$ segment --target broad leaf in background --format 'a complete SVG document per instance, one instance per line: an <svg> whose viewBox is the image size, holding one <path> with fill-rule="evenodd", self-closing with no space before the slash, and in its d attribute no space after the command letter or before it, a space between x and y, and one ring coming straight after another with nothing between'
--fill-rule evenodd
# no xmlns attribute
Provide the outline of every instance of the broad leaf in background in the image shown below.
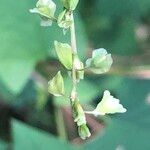
<svg viewBox="0 0 150 150"><path fill-rule="evenodd" d="M99 149L106 150L117 150L117 148L120 150L142 150L140 149L149 150L150 148L149 142L150 134L150 130L146 128L145 129L128 122L116 120L114 120L109 124L108 128L105 129L95 140L90 143L86 144L85 149L86 150L101 150Z"/></svg>
<svg viewBox="0 0 150 150"><path fill-rule="evenodd" d="M0 141L0 150L5 150L9 149L9 144L1 140Z"/></svg>
<svg viewBox="0 0 150 150"><path fill-rule="evenodd" d="M137 0L137 2L139 5L140 11L142 15L142 16L147 15L150 13L150 1L148 0L144 0L140 1L142 0Z"/></svg>
<svg viewBox="0 0 150 150"><path fill-rule="evenodd" d="M42 39L41 30L35 17L30 15L29 11L28 11L32 4L32 1L18 1L17 4L13 1L8 1L2 0L0 3L0 14L3 16L1 17L0 30L1 34L0 35L0 76L5 84L12 92L17 93L23 88L26 83L26 82L34 68L36 63L40 60L44 58L45 58L46 54L45 47L40 43L43 43ZM13 9L13 14L12 12Z"/></svg>
<svg viewBox="0 0 150 150"><path fill-rule="evenodd" d="M146 14L150 14L150 11L148 11L149 5L149 0L141 0L143 1L137 0L105 0L94 0L96 1L89 0L87 4L85 0L82 1L83 6L81 8L81 12L83 16L89 37L92 42L94 46L92 47L104 47L111 50L112 53L122 55L132 55L139 54L143 53L139 44L135 33L137 26L141 24L142 16L142 12L146 10Z"/></svg>
<svg viewBox="0 0 150 150"><path fill-rule="evenodd" d="M14 120L12 120L12 132L14 144L14 150L19 150L23 149L34 150L34 149L39 150L47 150L53 148L51 149L60 150L73 150L74 148L70 145L64 142L63 142L52 136L47 134L46 132L42 131L40 131L34 128L24 124L18 121Z"/></svg>

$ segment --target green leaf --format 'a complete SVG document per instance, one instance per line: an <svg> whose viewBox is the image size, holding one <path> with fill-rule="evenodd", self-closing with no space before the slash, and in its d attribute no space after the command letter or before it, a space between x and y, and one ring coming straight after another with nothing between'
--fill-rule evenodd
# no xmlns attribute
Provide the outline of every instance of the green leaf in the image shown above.
<svg viewBox="0 0 150 150"><path fill-rule="evenodd" d="M22 1L18 1L17 4L13 1L9 1L1 0L0 10L0 14L3 14L1 18L0 31L1 32L0 37L0 71L0 77L3 83L10 92L14 94L18 94L24 87L32 73L37 62L44 59L47 55L48 54L46 51L48 48L42 43L44 43L43 38L43 33L41 29L42 28L38 26L38 19L34 16L29 13L28 10L34 2L30 1L27 3L28 2ZM13 15L9 16L12 12L13 9Z"/></svg>
<svg viewBox="0 0 150 150"><path fill-rule="evenodd" d="M150 137L150 132L149 128L144 128L137 126L134 124L129 122L123 121L118 120L114 119L109 124L104 130L101 135L97 136L97 138L91 142L84 145L85 150L97 150L101 149L106 150L112 150L119 149L120 146L120 149L131 150L140 150L144 148L145 150L149 150L150 149L149 140L148 140Z"/></svg>
<svg viewBox="0 0 150 150"><path fill-rule="evenodd" d="M52 22L54 18L54 14L56 10L56 4L51 0L39 0L36 5L36 8L32 9L30 9L31 14L32 13L36 13L40 15L42 20L41 21L41 26L51 26L52 24Z"/></svg>
<svg viewBox="0 0 150 150"><path fill-rule="evenodd" d="M55 148L55 150L61 150L59 149L66 150L73 150L74 148L74 147L52 136L52 135L40 130L38 130L25 124L15 120L12 120L12 133L14 144L14 150L28 149L29 150L47 150L53 148Z"/></svg>
<svg viewBox="0 0 150 150"><path fill-rule="evenodd" d="M72 53L71 46L65 43L61 43L56 41L54 42L55 48L55 49L57 53L59 60L67 69L71 70L72 68Z"/></svg>
<svg viewBox="0 0 150 150"><path fill-rule="evenodd" d="M25 84L26 84L27 80L29 77L33 69L34 69L35 63L36 62L32 61L32 57L30 60L26 61L25 61L18 59L13 58L9 60L6 59L6 60L1 59L0 62L1 62L0 65L1 69L0 67L0 75L3 82L4 82L8 89L11 89L12 92L16 93L21 89L23 89ZM18 73L18 68L20 68L19 71Z"/></svg>
<svg viewBox="0 0 150 150"><path fill-rule="evenodd" d="M64 83L63 78L60 71L59 71L53 79L48 82L48 92L54 95L55 96L63 96L65 94L64 87Z"/></svg>
<svg viewBox="0 0 150 150"><path fill-rule="evenodd" d="M91 71L94 73L98 74L107 73L105 72L109 71L110 68L113 62L111 55L112 54L108 54L106 50L102 48L98 49L97 49L93 51L92 58L87 59L86 63L86 67Z"/></svg>
<svg viewBox="0 0 150 150"><path fill-rule="evenodd" d="M58 23L60 23L64 18L66 13L66 9L64 10L59 14L58 19Z"/></svg>
<svg viewBox="0 0 150 150"><path fill-rule="evenodd" d="M73 10L76 8L79 1L80 0L61 0L63 4L63 5L66 9Z"/></svg>

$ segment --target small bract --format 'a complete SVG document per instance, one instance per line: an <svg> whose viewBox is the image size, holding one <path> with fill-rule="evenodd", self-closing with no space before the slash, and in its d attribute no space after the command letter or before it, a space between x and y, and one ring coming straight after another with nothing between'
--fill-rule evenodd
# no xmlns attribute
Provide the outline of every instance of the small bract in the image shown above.
<svg viewBox="0 0 150 150"><path fill-rule="evenodd" d="M62 64L63 65L69 70L73 69L72 68L72 53L71 46L69 44L65 43L61 43L57 41L55 41L54 44L56 52L58 56L59 60Z"/></svg>
<svg viewBox="0 0 150 150"><path fill-rule="evenodd" d="M58 97L59 96L64 96L65 93L64 88L64 81L60 71L53 77L53 79L48 82L48 92L52 94L53 94L53 95Z"/></svg>

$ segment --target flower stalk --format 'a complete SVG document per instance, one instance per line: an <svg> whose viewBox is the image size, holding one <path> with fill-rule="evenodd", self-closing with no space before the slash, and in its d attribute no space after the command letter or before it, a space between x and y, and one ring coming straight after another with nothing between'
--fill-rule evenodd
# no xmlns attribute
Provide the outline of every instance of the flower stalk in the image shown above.
<svg viewBox="0 0 150 150"><path fill-rule="evenodd" d="M41 26L51 26L52 22L56 22L59 27L63 29L64 35L69 28L70 32L70 36L71 46L69 44L56 41L54 43L55 49L60 63L64 66L71 76L72 82L72 87L71 92L69 95L72 111L72 115L74 120L78 128L78 133L81 138L85 139L91 136L90 130L87 126L85 114L91 114L95 116L101 115L119 113L123 113L127 111L120 103L119 99L113 97L108 90L105 91L102 99L95 109L92 111L84 111L80 103L77 92L77 85L80 80L85 78L84 77L85 70L89 70L91 72L95 74L102 74L108 72L113 62L111 55L104 48L100 48L93 51L92 57L87 59L86 63L81 62L78 56L76 38L74 15L73 13L78 4L79 0L61 0L63 6L63 10L56 19L55 17L56 5L52 0L38 0L37 5L36 3L36 8L30 10L30 12L38 14L41 18ZM57 97L63 97L68 98L66 95L66 91L65 86L64 79L60 71L48 82L48 92L53 95ZM60 131L62 136L65 136L64 131ZM62 119L60 117L58 121Z"/></svg>
<svg viewBox="0 0 150 150"><path fill-rule="evenodd" d="M78 83L77 74L77 64L78 64L76 60L77 56L78 56L77 53L77 45L76 40L75 23L73 14L73 10L72 12L71 10L70 15L72 23L70 27L71 39L72 58L72 90L70 99L71 101L72 110L74 121L75 122L77 123L79 136L83 139L87 139L86 138L91 136L91 134L88 127L87 127L86 123L86 119L85 114L81 105L80 105L77 93L77 81Z"/></svg>
<svg viewBox="0 0 150 150"><path fill-rule="evenodd" d="M71 42L72 56L72 86L71 99L70 97L71 101L74 101L77 97L77 93L76 89L77 83L76 73L75 62L75 57L77 54L77 48L76 39L75 26L73 13L71 10L70 15L72 22L70 29L71 37Z"/></svg>

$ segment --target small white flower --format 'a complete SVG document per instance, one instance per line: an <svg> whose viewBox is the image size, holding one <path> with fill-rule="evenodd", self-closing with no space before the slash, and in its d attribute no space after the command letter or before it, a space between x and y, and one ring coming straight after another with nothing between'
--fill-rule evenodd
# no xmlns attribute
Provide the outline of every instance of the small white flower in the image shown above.
<svg viewBox="0 0 150 150"><path fill-rule="evenodd" d="M41 26L51 26L52 24L53 18L54 20L54 16L56 9L56 4L51 0L39 0L36 5L36 8L35 8L28 10L32 13L36 13L40 15L41 17L42 22L41 20Z"/></svg>
<svg viewBox="0 0 150 150"><path fill-rule="evenodd" d="M105 92L104 90L104 94L102 100L97 106L95 110L91 112L86 112L84 113L94 114L95 116L100 115L110 114L119 113L123 113L127 111L123 106L122 104L121 106L119 99L114 98L107 89Z"/></svg>
<svg viewBox="0 0 150 150"><path fill-rule="evenodd" d="M109 55L108 52L103 48L101 48L99 49L94 50L92 54L92 58L87 59L86 63L86 67L90 69L89 70L93 72L93 73L100 74L105 73L109 71L111 66L113 62L113 60L110 53Z"/></svg>

